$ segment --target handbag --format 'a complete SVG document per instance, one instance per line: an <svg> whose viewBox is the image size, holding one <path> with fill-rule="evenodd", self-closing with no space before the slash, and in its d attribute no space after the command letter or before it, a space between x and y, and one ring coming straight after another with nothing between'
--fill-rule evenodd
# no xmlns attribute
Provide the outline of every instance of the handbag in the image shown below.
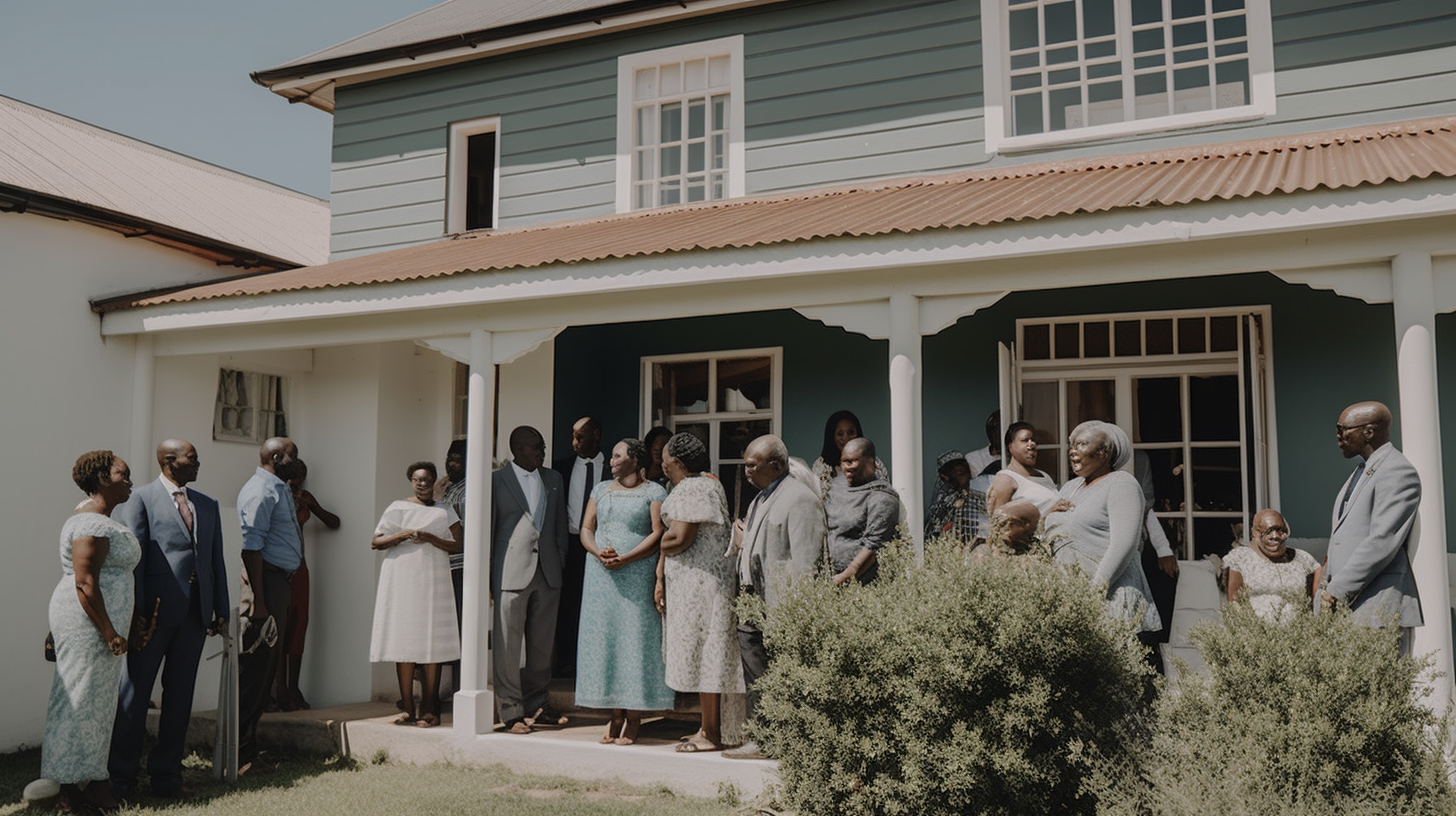
<svg viewBox="0 0 1456 816"><path fill-rule="evenodd" d="M45 660L52 663L56 662L55 644L52 632L48 631L44 643L44 654Z"/></svg>

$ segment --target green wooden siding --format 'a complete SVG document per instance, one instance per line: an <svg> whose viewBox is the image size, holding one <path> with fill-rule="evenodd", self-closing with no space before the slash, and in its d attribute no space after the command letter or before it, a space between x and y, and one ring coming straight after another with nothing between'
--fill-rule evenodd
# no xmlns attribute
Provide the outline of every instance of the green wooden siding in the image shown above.
<svg viewBox="0 0 1456 816"><path fill-rule="evenodd" d="M615 199L616 59L622 55L735 34L745 35L746 190L754 195L882 178L1276 135L1450 113L1456 81L1456 6L1424 0L1272 0L1278 113L1264 120L1111 140L1024 155L985 155L979 5L975 0L922 0L888 3L866 0L799 0L615 34L338 89L334 131L333 250L337 258L433 240L442 236L446 195L446 150L449 122L501 116L500 225L511 227L612 213Z"/></svg>

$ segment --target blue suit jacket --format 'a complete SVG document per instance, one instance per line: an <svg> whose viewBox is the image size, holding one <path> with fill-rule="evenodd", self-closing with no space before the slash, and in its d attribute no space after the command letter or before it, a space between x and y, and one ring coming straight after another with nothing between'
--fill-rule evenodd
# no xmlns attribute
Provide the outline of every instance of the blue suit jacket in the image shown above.
<svg viewBox="0 0 1456 816"><path fill-rule="evenodd" d="M159 480L154 480L133 491L129 500L116 508L112 516L133 531L141 545L142 557L136 568L136 611L147 617L159 598L158 629L177 625L186 615L189 605L186 588L191 575L184 556L193 549L193 543L174 500ZM187 496L195 509L196 554L195 565L197 583L193 589L198 593L204 624L214 617L228 618L230 611L219 509L216 500L186 487Z"/></svg>

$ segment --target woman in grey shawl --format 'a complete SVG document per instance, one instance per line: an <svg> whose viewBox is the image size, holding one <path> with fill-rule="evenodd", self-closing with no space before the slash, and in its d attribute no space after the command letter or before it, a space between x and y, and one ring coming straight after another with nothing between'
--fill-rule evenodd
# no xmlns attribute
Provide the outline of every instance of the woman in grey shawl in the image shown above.
<svg viewBox="0 0 1456 816"><path fill-rule="evenodd" d="M1121 470L1133 457L1132 441L1121 428L1103 421L1088 421L1077 426L1069 437L1069 458L1074 477L1060 489L1061 498L1046 517L1045 529L1060 562L1078 565L1097 585L1105 587L1110 614L1138 624L1139 630L1150 631L1162 628L1139 557L1144 521L1144 497L1138 482L1132 474Z"/></svg>

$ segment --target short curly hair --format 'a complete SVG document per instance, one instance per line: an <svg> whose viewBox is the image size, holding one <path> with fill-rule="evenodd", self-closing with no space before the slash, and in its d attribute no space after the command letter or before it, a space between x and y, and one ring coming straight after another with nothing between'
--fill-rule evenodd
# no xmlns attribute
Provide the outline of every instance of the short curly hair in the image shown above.
<svg viewBox="0 0 1456 816"><path fill-rule="evenodd" d="M646 446L643 441L633 438L624 438L616 444L626 445L626 455L634 460L636 466L634 470L639 471L644 470L650 461L650 455Z"/></svg>
<svg viewBox="0 0 1456 816"><path fill-rule="evenodd" d="M409 465L406 474L407 479L412 480L415 472L422 469L428 471L433 478L438 478L438 472L435 463L431 461L418 461Z"/></svg>
<svg viewBox="0 0 1456 816"><path fill-rule="evenodd" d="M96 450L82 454L76 461L73 467L73 482L87 495L96 494L102 484L109 482L111 469L117 457L111 450Z"/></svg>

